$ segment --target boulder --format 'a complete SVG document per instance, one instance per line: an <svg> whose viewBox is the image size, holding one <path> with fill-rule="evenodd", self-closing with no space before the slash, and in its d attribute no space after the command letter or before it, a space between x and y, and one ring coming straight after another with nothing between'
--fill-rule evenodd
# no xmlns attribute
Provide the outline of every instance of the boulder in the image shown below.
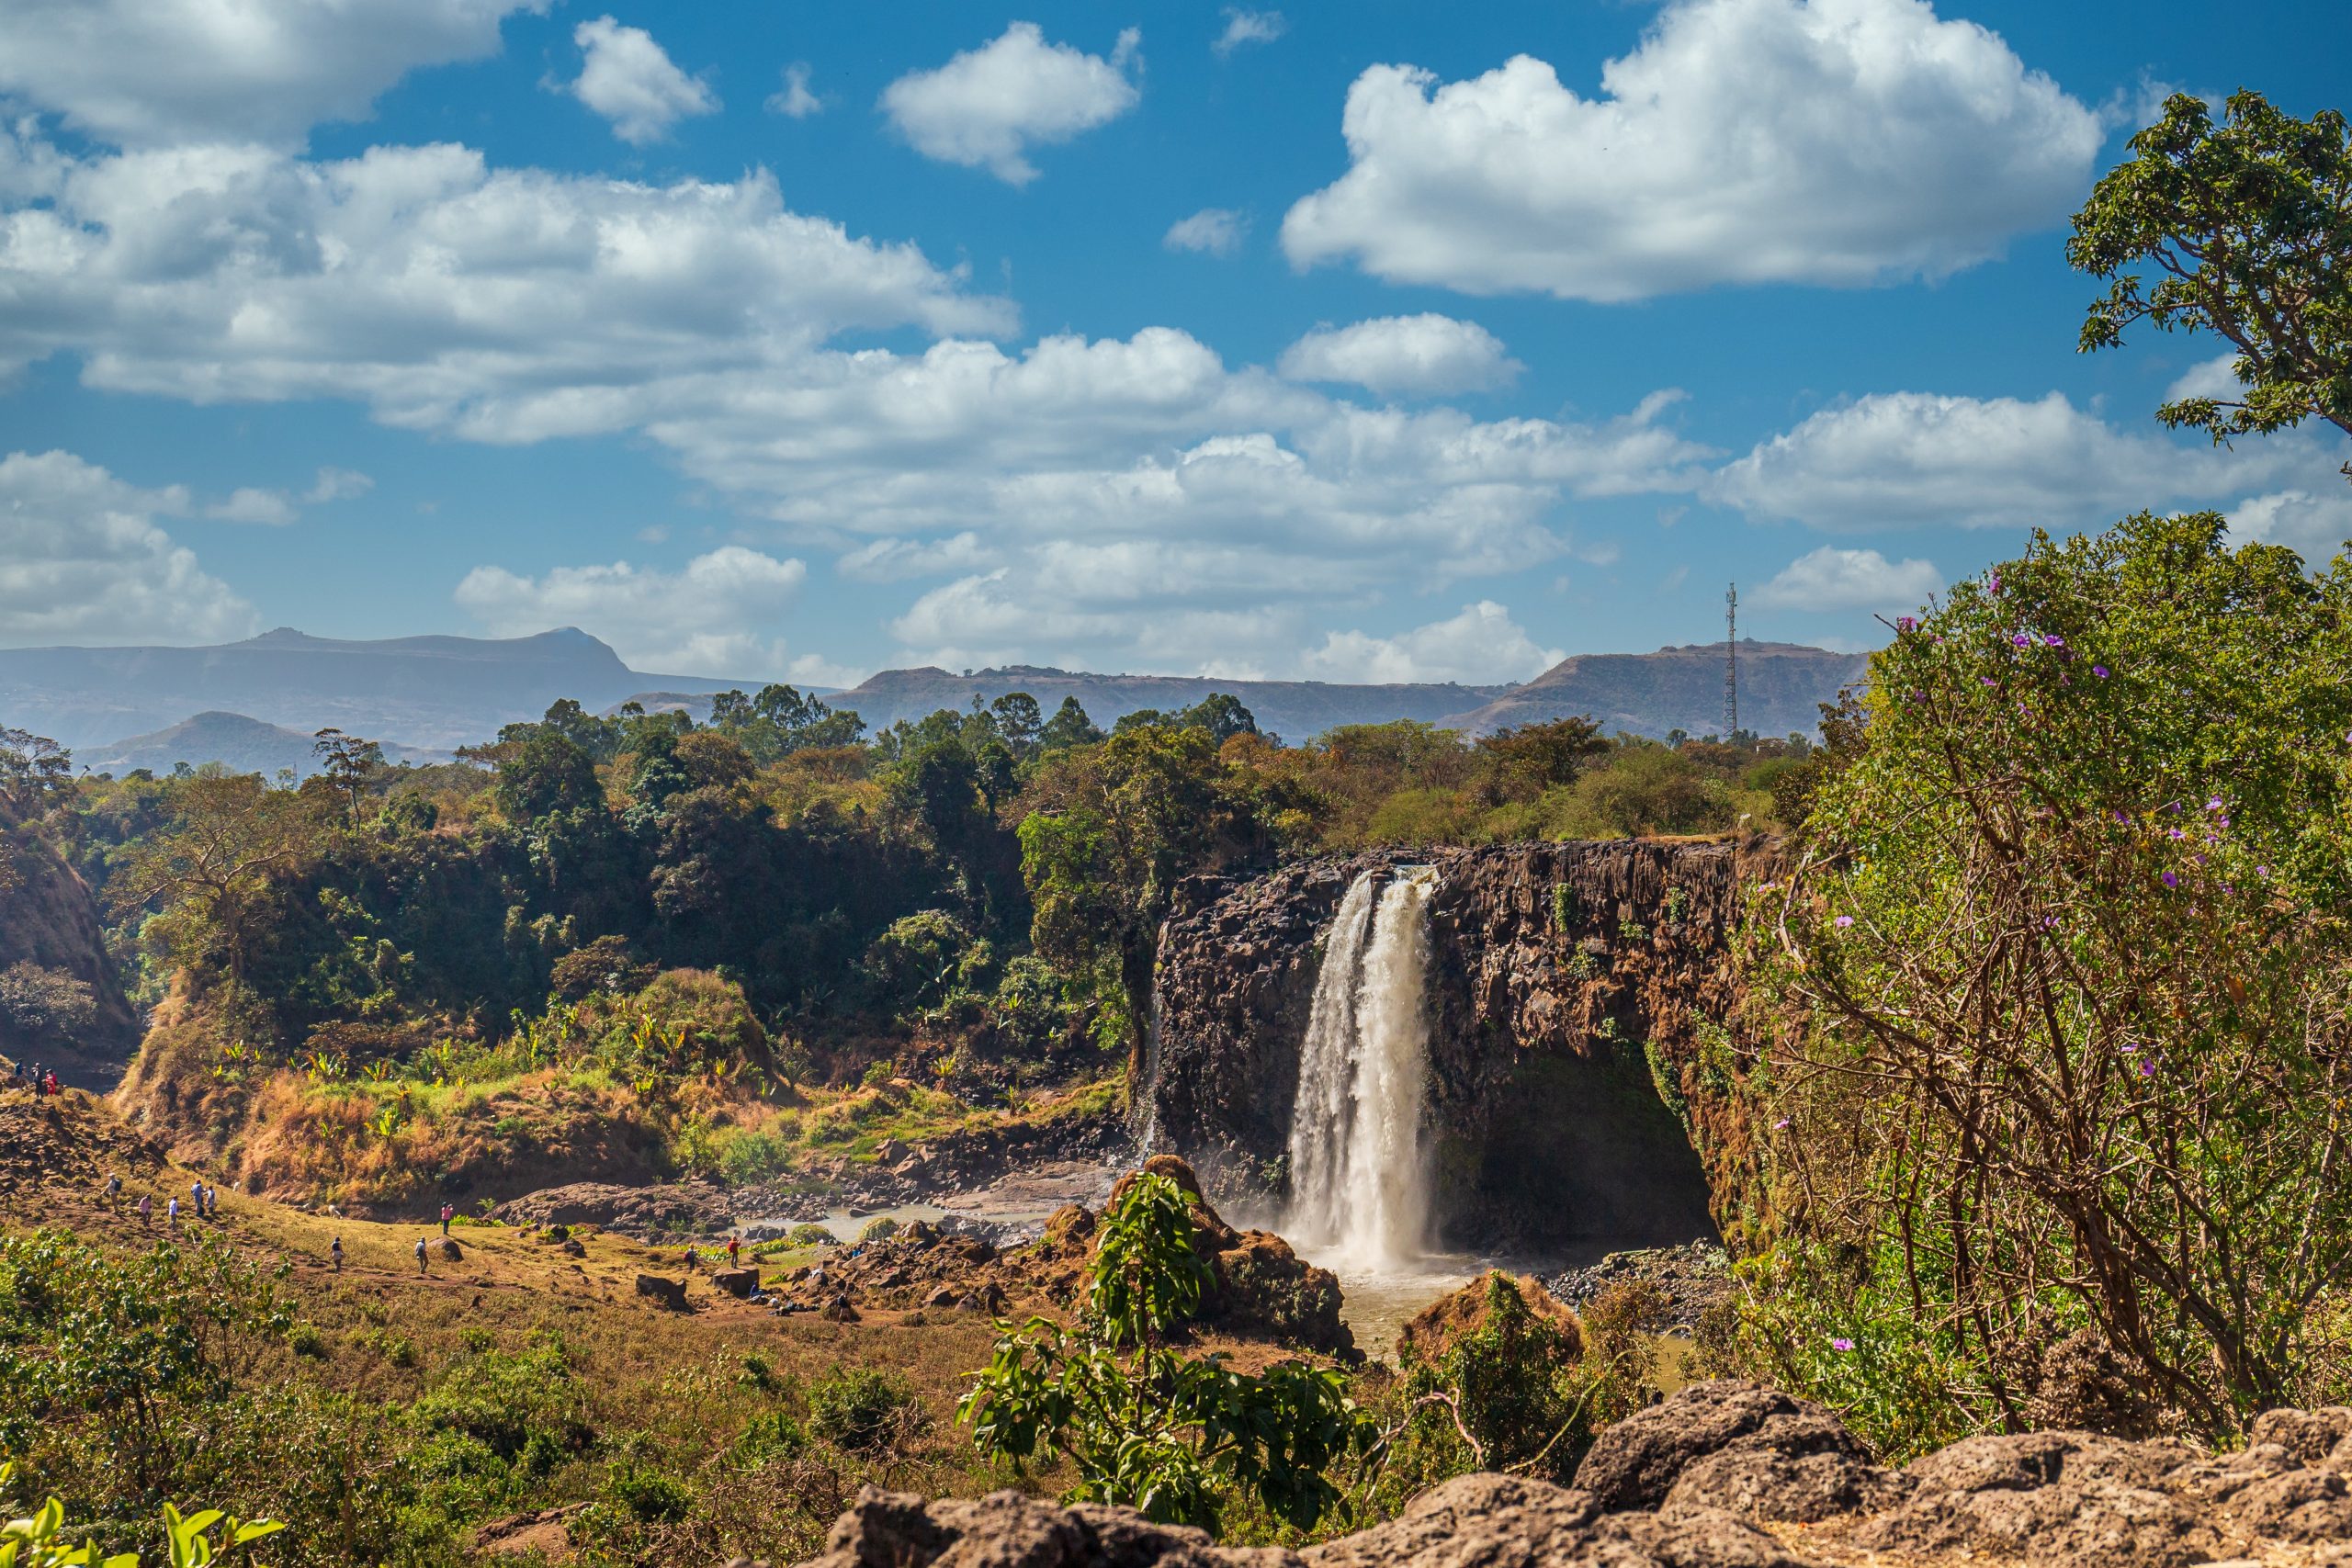
<svg viewBox="0 0 2352 1568"><path fill-rule="evenodd" d="M717 1291L742 1299L747 1299L758 1290L760 1283L759 1270L755 1268L740 1268L714 1271L710 1277L711 1283Z"/></svg>
<svg viewBox="0 0 2352 1568"><path fill-rule="evenodd" d="M2180 1568L2222 1555L2222 1536L2203 1509L2174 1490L2204 1455L2175 1441L2137 1443L2087 1433L2040 1432L1969 1438L1916 1461L1904 1472L1911 1495L1897 1506L1865 1521L1853 1539L1868 1549L1894 1552L1964 1551L2018 1559L2029 1564L2070 1564L2089 1568Z"/></svg>
<svg viewBox="0 0 2352 1568"><path fill-rule="evenodd" d="M1876 1463L1869 1450L1825 1407L1749 1382L1718 1380L1690 1385L1667 1400L1602 1430L1579 1467L1574 1481L1603 1512L1691 1507L1717 1508L1769 1519L1812 1522L1880 1505L1904 1485Z"/></svg>
<svg viewBox="0 0 2352 1568"><path fill-rule="evenodd" d="M684 1312L690 1310L686 1296L684 1282L653 1275L639 1274L635 1277L635 1292L638 1296L667 1310Z"/></svg>
<svg viewBox="0 0 2352 1568"><path fill-rule="evenodd" d="M436 1243L437 1255L445 1260L454 1262L462 1260L464 1256L461 1247L455 1239L445 1237Z"/></svg>

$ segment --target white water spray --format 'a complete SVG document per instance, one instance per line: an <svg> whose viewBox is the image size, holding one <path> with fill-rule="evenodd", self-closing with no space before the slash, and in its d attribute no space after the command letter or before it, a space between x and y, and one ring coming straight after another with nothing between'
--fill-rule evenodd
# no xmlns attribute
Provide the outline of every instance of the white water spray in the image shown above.
<svg viewBox="0 0 2352 1568"><path fill-rule="evenodd" d="M1429 1032L1424 994L1429 954L1426 908L1435 874L1427 868L1412 868L1392 880L1374 901L1371 872L1358 878L1344 897L1329 938L1309 1014L1289 1148L1293 1196L1287 1229L1348 1269L1389 1271L1408 1269L1424 1255L1427 1240L1427 1183L1421 1143L1421 1118L1427 1081Z"/></svg>

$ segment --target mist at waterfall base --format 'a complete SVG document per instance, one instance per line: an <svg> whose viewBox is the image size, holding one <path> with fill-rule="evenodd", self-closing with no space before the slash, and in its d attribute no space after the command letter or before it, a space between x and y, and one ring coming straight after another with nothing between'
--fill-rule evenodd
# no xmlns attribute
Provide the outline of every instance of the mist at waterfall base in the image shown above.
<svg viewBox="0 0 2352 1568"><path fill-rule="evenodd" d="M1430 1246L1429 1178L1422 1134L1429 1066L1430 1026L1426 998L1430 953L1427 910L1436 874L1429 867L1399 867L1384 886L1371 871L1357 877L1344 896L1326 942L1302 1047L1295 1107L1288 1149L1292 1200L1278 1226L1302 1256L1337 1274L1346 1301L1345 1315L1367 1352L1384 1354L1406 1319L1471 1277L1477 1260L1432 1252Z"/></svg>

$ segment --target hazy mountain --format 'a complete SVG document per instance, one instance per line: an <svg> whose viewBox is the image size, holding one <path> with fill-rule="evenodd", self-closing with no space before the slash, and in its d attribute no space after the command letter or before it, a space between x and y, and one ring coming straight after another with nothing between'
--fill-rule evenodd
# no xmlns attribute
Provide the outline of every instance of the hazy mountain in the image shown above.
<svg viewBox="0 0 2352 1568"><path fill-rule="evenodd" d="M307 734L328 725L371 739L442 750L489 739L505 723L537 718L557 698L572 697L593 710L650 688L699 694L757 683L635 672L597 638L570 627L506 640L430 636L364 642L320 638L284 627L242 642L210 647L51 648L0 650L0 721L47 734L78 750L167 729L198 713L239 714Z"/></svg>
<svg viewBox="0 0 2352 1568"><path fill-rule="evenodd" d="M1027 692L1050 714L1066 696L1075 696L1096 723L1107 728L1121 716L1144 708L1173 711L1214 693L1230 693L1250 709L1261 728L1298 742L1337 725L1410 718L1432 721L1498 697L1511 687L1444 684L1336 684L1315 682L1260 682L1187 676L1093 674L1032 666L1010 666L960 675L933 667L881 671L855 687L831 694L824 699L835 707L855 711L875 729L902 718L918 718L941 707L967 708L975 694L987 701L1013 691Z"/></svg>
<svg viewBox="0 0 2352 1568"><path fill-rule="evenodd" d="M1661 739L1675 728L1698 736L1723 729L1725 664L1724 643L1664 648L1652 654L1589 654L1571 657L1523 685L1508 689L1482 705L1446 716L1446 726L1478 734L1568 716L1588 716L1598 719L1606 732L1623 730ZM1740 728L1766 737L1815 731L1819 704L1835 700L1839 690L1862 679L1869 656L1744 638L1738 646L1738 714Z"/></svg>
<svg viewBox="0 0 2352 1568"><path fill-rule="evenodd" d="M194 766L218 761L239 772L273 776L283 768L306 777L318 770L313 732L287 728L233 713L207 711L159 731L80 750L74 758L78 766L119 776L142 766L160 775L170 773L181 761ZM381 741L385 761L424 763L450 761L450 754Z"/></svg>

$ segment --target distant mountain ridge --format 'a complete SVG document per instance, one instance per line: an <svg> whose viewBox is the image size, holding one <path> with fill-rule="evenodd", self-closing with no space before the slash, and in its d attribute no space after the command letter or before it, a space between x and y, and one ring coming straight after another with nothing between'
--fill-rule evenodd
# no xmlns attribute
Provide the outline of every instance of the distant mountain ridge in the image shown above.
<svg viewBox="0 0 2352 1568"><path fill-rule="evenodd" d="M181 761L195 766L217 761L240 773L255 773L273 777L282 769L305 778L319 770L314 733L273 725L238 714L214 711L198 714L163 730L85 749L74 758L78 765L119 777L141 767L166 775ZM379 741L386 762L419 764L451 761L451 753Z"/></svg>
<svg viewBox="0 0 2352 1568"><path fill-rule="evenodd" d="M492 739L503 725L538 718L558 699L571 698L594 713L631 701L707 716L711 694L733 688L755 693L763 682L663 675L631 670L608 645L573 627L509 640L427 636L370 642L319 638L285 627L243 642L202 648L62 648L0 650L0 720L56 738L103 772L218 760L267 773L306 765L311 733L331 725L419 759ZM1414 719L1475 733L1589 714L1605 728L1660 738L1676 728L1704 735L1722 728L1723 644L1662 648L1654 653L1576 655L1526 683L1490 685L1243 681L1201 676L1102 674L1020 664L958 673L933 667L884 671L824 700L857 713L874 728L1024 690L1050 711L1072 696L1104 728L1137 709L1178 710L1213 693L1229 693L1252 710L1262 728L1298 743L1340 725ZM1742 727L1766 735L1814 730L1818 705L1863 676L1868 656L1752 639L1739 645Z"/></svg>
<svg viewBox="0 0 2352 1568"><path fill-rule="evenodd" d="M441 750L489 739L505 723L537 718L557 699L571 696L593 710L650 687L700 694L743 683L634 671L599 639L571 626L511 640L432 636L368 641L325 639L284 627L237 643L195 648L139 647L0 649L0 721L28 728L78 750L164 730L199 713L229 713L304 732L332 725L362 736Z"/></svg>

